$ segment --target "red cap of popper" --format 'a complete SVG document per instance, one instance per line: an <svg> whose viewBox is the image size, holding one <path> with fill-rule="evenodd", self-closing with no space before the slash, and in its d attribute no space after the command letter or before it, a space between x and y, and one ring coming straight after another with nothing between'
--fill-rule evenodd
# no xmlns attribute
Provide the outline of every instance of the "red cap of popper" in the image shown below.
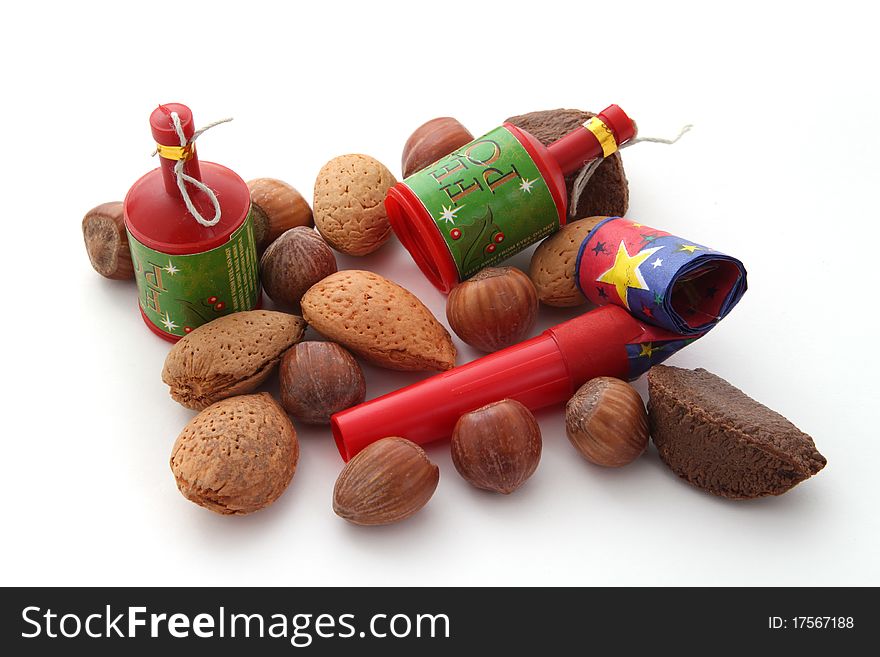
<svg viewBox="0 0 880 657"><path fill-rule="evenodd" d="M635 135L635 124L622 109L617 104L612 104L597 115L613 132L619 146L633 138Z"/></svg>
<svg viewBox="0 0 880 657"><path fill-rule="evenodd" d="M193 115L190 109L185 105L178 103L169 103L160 105L151 113L149 121L152 135L158 146L181 147L180 138L176 130L172 116L172 112L176 112L178 116L184 136L187 142L191 139L195 131ZM160 158L162 173L166 191L170 194L175 195L179 194L174 168L175 162L164 158ZM184 173L200 180L201 176L198 158L195 153L193 144L193 151L184 164Z"/></svg>
<svg viewBox="0 0 880 657"><path fill-rule="evenodd" d="M244 181L236 174L225 167L211 162L200 164L194 143L183 165L183 173L203 182L215 192L222 205L222 219L217 225L210 227L201 226L190 214L181 197L174 169L177 160L159 156L160 177L155 170L146 174L131 187L124 201L126 227L134 238L152 249L173 255L200 253L225 244L244 221L250 206L250 194ZM180 141L171 114L177 112L184 136L188 142L195 132L193 114L187 106L179 103L164 103L152 111L149 121L152 135L157 145L180 148ZM205 193L193 186L187 186L191 200L204 216L211 217L214 212L213 206Z"/></svg>
<svg viewBox="0 0 880 657"><path fill-rule="evenodd" d="M607 157L613 154L626 142L633 138L636 132L635 125L625 112L616 105L609 105L594 117L585 121L582 126L549 145L547 149L562 171L567 176L577 171L587 163L599 157Z"/></svg>
<svg viewBox="0 0 880 657"><path fill-rule="evenodd" d="M191 139L195 131L192 111L188 106L178 103L166 103L158 106L150 115L150 126L153 137L157 143L170 146L180 146L180 141L171 116L172 112L177 112L186 141Z"/></svg>
<svg viewBox="0 0 880 657"><path fill-rule="evenodd" d="M626 345L638 341L646 332L657 331L639 322L623 308L610 305L601 307L550 329L536 337L334 415L331 419L331 428L341 455L347 461L372 442L388 436L401 436L421 445L450 435L460 415L507 397L515 400L534 410L568 400L580 385L597 376L613 376L624 379L630 378Z"/></svg>

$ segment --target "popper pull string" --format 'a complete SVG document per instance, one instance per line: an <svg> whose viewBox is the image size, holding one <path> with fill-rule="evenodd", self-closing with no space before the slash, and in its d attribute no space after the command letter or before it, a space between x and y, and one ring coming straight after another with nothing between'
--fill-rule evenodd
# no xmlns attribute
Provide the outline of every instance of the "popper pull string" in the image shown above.
<svg viewBox="0 0 880 657"><path fill-rule="evenodd" d="M226 118L211 123L195 132L190 140L186 139L178 113L173 111L169 114L180 142L180 148L164 147L164 149L173 150L173 154L164 152L163 146L159 145L153 154L159 154L166 157L170 155L176 162L173 169L181 196L187 209L200 225L207 227L215 226L221 220L221 208L216 193L201 181L183 172L186 161L192 156L195 140L209 129L232 120L232 118ZM212 219L206 219L197 209L193 203L185 183L191 184L205 193L214 207L214 215Z"/></svg>
<svg viewBox="0 0 880 657"><path fill-rule="evenodd" d="M569 206L569 212L570 216L574 217L576 213L579 200L587 184L599 165L605 160L605 155L595 159L581 169L573 184ZM657 137L636 137L621 145L617 150L622 150L640 142L655 143L670 145L675 143L685 134L692 129L693 124L688 124L683 126L676 137L672 139L661 138Z"/></svg>

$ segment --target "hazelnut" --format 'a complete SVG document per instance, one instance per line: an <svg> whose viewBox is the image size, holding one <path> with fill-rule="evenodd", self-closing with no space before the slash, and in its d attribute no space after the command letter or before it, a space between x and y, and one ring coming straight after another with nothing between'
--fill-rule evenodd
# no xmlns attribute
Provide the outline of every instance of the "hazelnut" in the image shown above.
<svg viewBox="0 0 880 657"><path fill-rule="evenodd" d="M623 381L612 377L598 377L584 384L568 402L566 408L566 431L569 439L585 458L594 464L611 467L618 467L630 463L642 454L646 448L649 434L647 412L640 396L635 389Z"/></svg>
<svg viewBox="0 0 880 657"><path fill-rule="evenodd" d="M333 253L319 234L310 227L299 226L288 230L270 244L262 256L260 261L261 279L263 288L272 300L278 303L298 304L305 293L311 286L337 271L337 263Z"/></svg>
<svg viewBox="0 0 880 657"><path fill-rule="evenodd" d="M417 445L400 437L387 437L369 445L348 462L336 481L333 497L333 509L336 514L352 523L362 525L378 525L394 523L413 515L427 503L436 489L439 479L439 468L427 458L425 452Z"/></svg>
<svg viewBox="0 0 880 657"><path fill-rule="evenodd" d="M491 352L519 342L527 336L535 325L538 309L537 292L529 277L514 267L485 268L473 277L455 287L447 298L446 314L451 328L466 343L482 351Z"/></svg>
<svg viewBox="0 0 880 657"><path fill-rule="evenodd" d="M389 189L396 184L396 179L383 164L371 157L360 154L350 154L337 157L325 164L319 172L314 187L314 213L316 227L331 247L347 255L362 256L374 252L389 240L391 234L391 226L383 203Z"/></svg>
<svg viewBox="0 0 880 657"><path fill-rule="evenodd" d="M506 399L488 405L461 416L455 426L452 438L452 461L462 477L477 488L508 494L520 487L534 472L540 460L542 445L540 428L530 411L518 401Z"/></svg>
<svg viewBox="0 0 880 657"><path fill-rule="evenodd" d="M291 228L299 226L313 226L312 211L304 197L292 186L280 180L272 178L256 178L247 183L250 193L253 212L255 238L258 252L261 252L281 235Z"/></svg>
<svg viewBox="0 0 880 657"><path fill-rule="evenodd" d="M460 147L474 140L474 136L456 119L449 117L443 117L430 120L416 129L409 138L404 146L401 165L404 178L424 168Z"/></svg>
<svg viewBox="0 0 880 657"><path fill-rule="evenodd" d="M340 345L330 342L309 341L296 344L284 354L280 366L280 388L282 405L291 415L309 424L328 424L332 414L360 403L365 399L365 380L361 369L354 357Z"/></svg>
<svg viewBox="0 0 880 657"><path fill-rule="evenodd" d="M82 221L82 230L88 255L93 268L104 277L114 279L130 279L134 277L134 272L129 245L124 224L123 202L108 202L95 207L86 214Z"/></svg>

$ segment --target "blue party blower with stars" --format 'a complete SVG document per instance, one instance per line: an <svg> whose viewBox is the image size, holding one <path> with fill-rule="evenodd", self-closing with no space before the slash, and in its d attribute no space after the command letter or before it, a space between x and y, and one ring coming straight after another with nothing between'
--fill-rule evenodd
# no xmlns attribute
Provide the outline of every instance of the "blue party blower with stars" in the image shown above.
<svg viewBox="0 0 880 657"><path fill-rule="evenodd" d="M540 335L331 416L331 429L343 459L348 460L369 444L389 435L400 436L420 444L450 436L460 415L502 399L515 399L532 411L567 400L585 382L600 375L632 380L706 333L735 306L746 290L746 270L739 260L700 245L622 218L609 218L596 225L580 246L574 278L584 295L600 307L544 331Z"/></svg>
<svg viewBox="0 0 880 657"><path fill-rule="evenodd" d="M713 328L741 299L747 288L746 270L741 261L710 248L620 217L610 217L597 224L580 245L575 267L575 281L586 298L597 305L615 304L626 309L636 318L677 336L636 345L628 345L631 359L631 379L637 376Z"/></svg>

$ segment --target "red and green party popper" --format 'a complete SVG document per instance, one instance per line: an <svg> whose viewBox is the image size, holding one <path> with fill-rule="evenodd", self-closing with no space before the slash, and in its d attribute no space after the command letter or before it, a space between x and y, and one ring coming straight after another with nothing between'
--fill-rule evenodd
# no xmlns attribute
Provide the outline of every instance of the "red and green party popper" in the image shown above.
<svg viewBox="0 0 880 657"><path fill-rule="evenodd" d="M565 224L567 207L565 177L597 158L609 156L636 134L633 122L617 105L612 105L548 147L528 132L508 123L467 144L397 184L389 190L385 203L392 228L421 270L438 289L447 293L458 283L484 268L502 261L556 231Z"/></svg>
<svg viewBox="0 0 880 657"><path fill-rule="evenodd" d="M421 444L450 436L457 420L463 414L504 398L516 399L532 411L568 400L585 381L604 375L631 381L707 332L729 313L746 291L746 270L739 260L696 243L616 217L598 224L581 243L576 274L582 292L601 307L549 329L536 337L331 416L332 431L342 457L347 461L370 443L387 436L399 436Z"/></svg>
<svg viewBox="0 0 880 657"><path fill-rule="evenodd" d="M138 289L141 314L149 329L165 339L174 342L204 323L231 312L254 309L259 303L259 275L249 191L244 181L232 171L218 164L198 161L194 140L202 133L195 130L192 113L185 105L170 103L155 108L150 117L150 125L161 165L135 182L124 200L124 215Z"/></svg>

